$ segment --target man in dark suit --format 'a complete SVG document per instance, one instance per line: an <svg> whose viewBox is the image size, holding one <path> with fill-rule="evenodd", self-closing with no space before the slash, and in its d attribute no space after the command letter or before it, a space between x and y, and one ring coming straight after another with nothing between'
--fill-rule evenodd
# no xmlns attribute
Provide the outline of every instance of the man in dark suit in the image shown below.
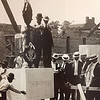
<svg viewBox="0 0 100 100"><path fill-rule="evenodd" d="M33 41L32 42L36 49L36 60L34 65L36 69L37 68L39 67L39 63L41 58L41 56L43 45L43 41L42 37L43 31L43 27L42 22L41 24L42 18L43 18L41 13L38 13L36 17L37 21L38 22L34 25L35 31L33 35Z"/></svg>
<svg viewBox="0 0 100 100"><path fill-rule="evenodd" d="M92 55L90 61L91 59L91 63L88 67L88 69L86 79L86 85L87 89L89 87L100 87L100 65L97 60L98 60L98 56L96 55ZM100 92L94 91L87 91L86 94L86 100L94 100L95 97L95 100L100 100Z"/></svg>
<svg viewBox="0 0 100 100"><path fill-rule="evenodd" d="M76 86L79 82L80 84L80 76L83 64L80 60L79 58L80 56L79 52L75 52L73 55L73 57L74 61L73 59L74 64L73 62L74 74L74 83Z"/></svg>
<svg viewBox="0 0 100 100"><path fill-rule="evenodd" d="M72 81L73 85L76 85L80 83L81 83L80 78L81 73L83 64L80 60L79 58L80 56L79 52L75 52L73 55L73 60L74 58L73 63L73 69L74 73L73 71L74 75L73 74L74 78L73 76L73 83ZM79 100L80 99L79 92L78 90L77 92L77 100ZM75 91L73 89L73 95L75 95ZM73 100L74 100L74 99L73 98Z"/></svg>
<svg viewBox="0 0 100 100"><path fill-rule="evenodd" d="M53 43L52 35L50 26L48 25L49 19L48 15L47 17L46 15L43 20L44 22L43 35L42 34L43 42L43 62L44 68L51 68L51 55Z"/></svg>
<svg viewBox="0 0 100 100"><path fill-rule="evenodd" d="M60 93L61 91L60 95L61 93L60 100L64 100L64 93L65 95L65 100L69 100L70 99L70 95L72 92L70 89L70 84L72 84L73 78L73 65L72 61L69 60L69 58L68 54L63 54L62 59L63 61L62 66L62 70L65 70L63 71L64 73L63 72L62 83L61 89ZM73 97L72 95L72 100L74 100Z"/></svg>
<svg viewBox="0 0 100 100"><path fill-rule="evenodd" d="M85 73L84 68L86 65L86 61L87 55L88 54L85 53L81 54L81 60L83 64L81 74L80 78L81 80L81 84L84 85L85 85Z"/></svg>

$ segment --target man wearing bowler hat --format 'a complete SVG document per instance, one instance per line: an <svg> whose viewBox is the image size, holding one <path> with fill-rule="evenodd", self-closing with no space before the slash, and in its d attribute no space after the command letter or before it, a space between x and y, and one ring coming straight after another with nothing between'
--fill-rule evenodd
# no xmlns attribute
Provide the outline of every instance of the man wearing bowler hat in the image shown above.
<svg viewBox="0 0 100 100"><path fill-rule="evenodd" d="M36 69L37 67L38 69L40 58L41 58L41 54L43 46L42 47L43 43L42 35L43 33L43 27L42 22L41 24L42 18L43 18L41 13L38 13L36 17L37 24L36 22L35 26L34 24L35 32L33 35L33 45L35 46L36 50L36 60L34 65Z"/></svg>

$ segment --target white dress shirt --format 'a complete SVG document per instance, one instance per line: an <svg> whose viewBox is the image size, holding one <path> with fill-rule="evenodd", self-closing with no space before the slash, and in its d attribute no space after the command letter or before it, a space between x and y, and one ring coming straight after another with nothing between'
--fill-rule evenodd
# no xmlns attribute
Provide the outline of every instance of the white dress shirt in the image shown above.
<svg viewBox="0 0 100 100"><path fill-rule="evenodd" d="M78 61L80 60L74 60L74 66L75 64L74 69L74 75L78 75Z"/></svg>
<svg viewBox="0 0 100 100"><path fill-rule="evenodd" d="M94 76L94 71L95 67L98 62L94 63L91 63L88 67L86 71L86 87L89 87L91 83Z"/></svg>

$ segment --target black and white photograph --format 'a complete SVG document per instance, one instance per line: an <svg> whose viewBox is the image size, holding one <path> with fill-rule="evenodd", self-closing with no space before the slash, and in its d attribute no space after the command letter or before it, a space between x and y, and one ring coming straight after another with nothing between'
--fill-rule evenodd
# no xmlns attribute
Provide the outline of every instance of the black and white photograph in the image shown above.
<svg viewBox="0 0 100 100"><path fill-rule="evenodd" d="M0 100L100 100L100 0L0 0L0 59Z"/></svg>

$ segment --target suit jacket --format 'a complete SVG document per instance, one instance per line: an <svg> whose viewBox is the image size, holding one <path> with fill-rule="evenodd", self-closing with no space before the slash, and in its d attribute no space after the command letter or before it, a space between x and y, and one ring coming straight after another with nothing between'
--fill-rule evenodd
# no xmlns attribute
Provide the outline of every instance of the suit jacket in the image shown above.
<svg viewBox="0 0 100 100"><path fill-rule="evenodd" d="M34 30L33 39L33 43L36 48L36 50L39 49L43 48L42 47L43 41L42 37L43 31L43 25L41 24L39 25L34 25Z"/></svg>
<svg viewBox="0 0 100 100"><path fill-rule="evenodd" d="M74 73L73 68L73 63L72 62L68 62L67 64L66 62L65 69L65 76L66 82L68 82L72 83L73 81L73 74L74 76L73 71Z"/></svg>
<svg viewBox="0 0 100 100"><path fill-rule="evenodd" d="M79 59L78 64L78 76L80 76L82 70L83 64ZM73 62L73 71L75 68L75 62Z"/></svg>
<svg viewBox="0 0 100 100"><path fill-rule="evenodd" d="M98 62L95 67L93 72L94 76L90 85L91 86L96 87L94 86L98 87L96 86L100 87L100 64Z"/></svg>
<svg viewBox="0 0 100 100"><path fill-rule="evenodd" d="M43 48L48 48L49 49L50 47L50 50L53 45L53 40L50 26L47 27L44 27L43 30L43 36L42 34L43 42Z"/></svg>
<svg viewBox="0 0 100 100"><path fill-rule="evenodd" d="M76 84L81 83L80 75L82 70L83 63L79 60L78 63L78 75L74 75L75 64L74 63L76 62L73 62L73 81L72 81L74 85L78 85Z"/></svg>

